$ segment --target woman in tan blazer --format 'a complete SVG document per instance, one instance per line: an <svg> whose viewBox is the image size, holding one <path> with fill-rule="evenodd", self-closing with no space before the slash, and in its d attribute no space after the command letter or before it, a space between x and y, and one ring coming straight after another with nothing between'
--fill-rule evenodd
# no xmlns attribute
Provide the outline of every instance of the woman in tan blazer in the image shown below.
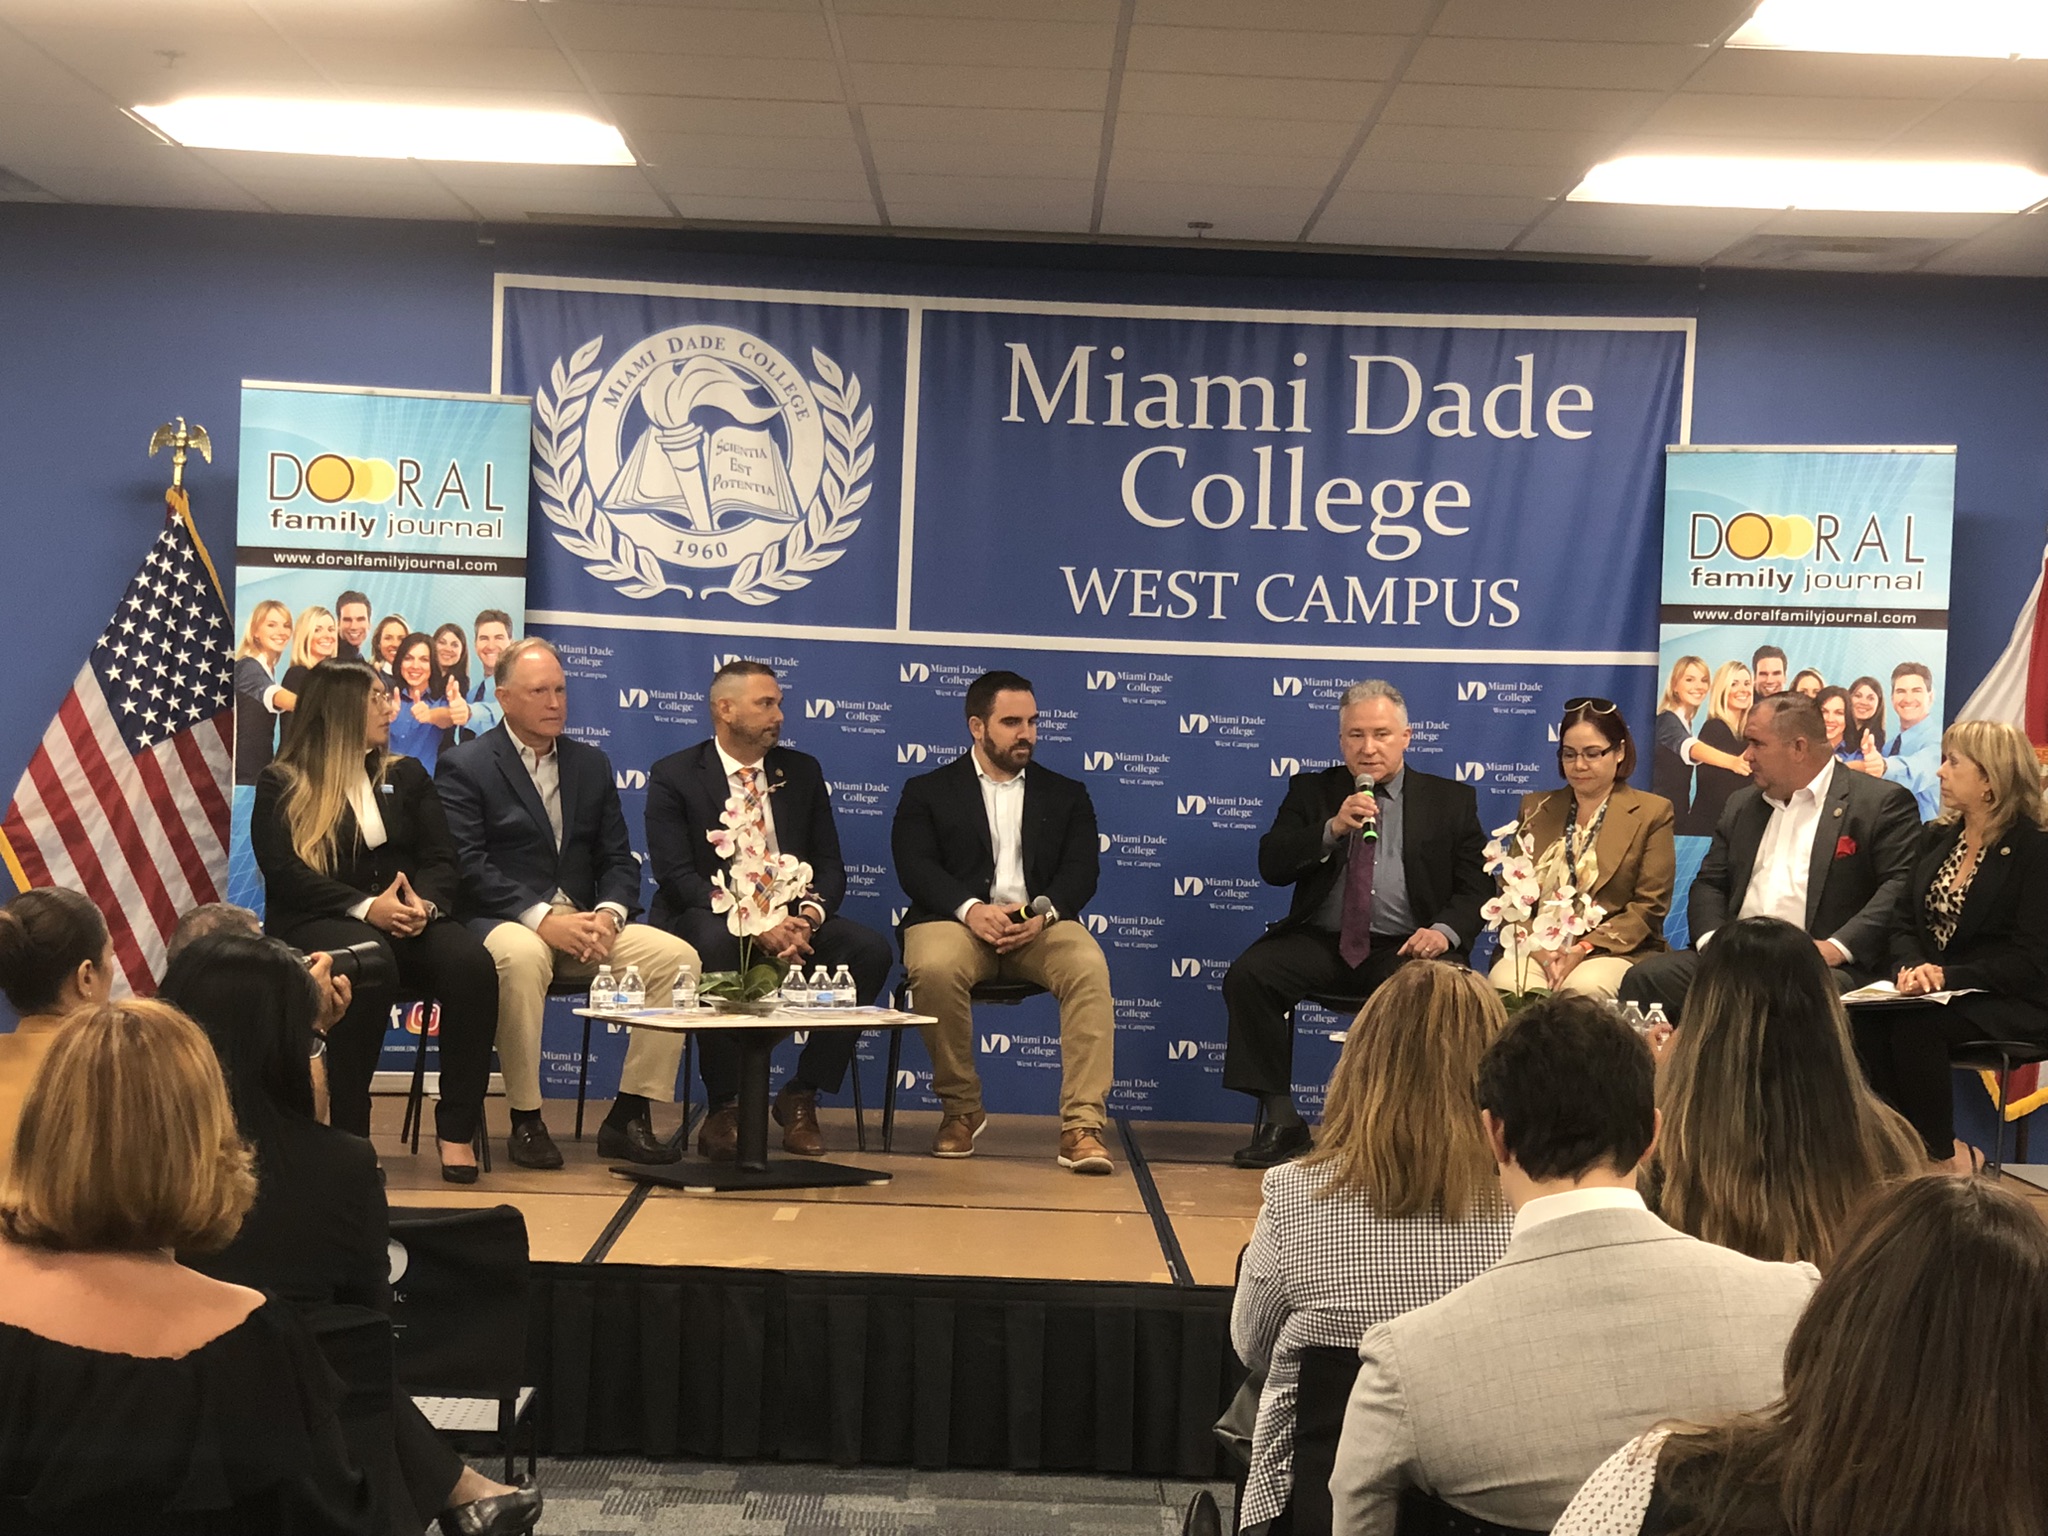
<svg viewBox="0 0 2048 1536"><path fill-rule="evenodd" d="M1612 999L1629 967L1638 957L1666 950L1662 926L1670 903L1674 877L1674 805L1665 797L1631 788L1626 781L1637 762L1636 748L1623 716L1610 700L1587 697L1567 701L1559 730L1559 765L1566 787L1523 797L1520 824L1528 833L1547 892L1562 879L1589 893L1605 914L1597 926L1560 950L1539 950L1521 967L1503 957L1489 978L1504 992L1522 992L1537 986Z"/></svg>

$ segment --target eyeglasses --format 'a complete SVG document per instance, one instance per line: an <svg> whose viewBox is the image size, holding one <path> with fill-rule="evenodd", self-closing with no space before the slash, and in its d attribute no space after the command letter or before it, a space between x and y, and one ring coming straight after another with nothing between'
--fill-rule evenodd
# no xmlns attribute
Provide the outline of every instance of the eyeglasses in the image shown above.
<svg viewBox="0 0 2048 1536"><path fill-rule="evenodd" d="M1566 713L1582 710L1597 715L1603 715L1615 713L1618 707L1612 700L1594 696L1581 696L1566 700L1563 707Z"/></svg>
<svg viewBox="0 0 2048 1536"><path fill-rule="evenodd" d="M1560 761L1567 764L1581 762L1590 765L1596 764L1614 752L1614 747L1604 747L1589 749L1562 748L1559 753Z"/></svg>

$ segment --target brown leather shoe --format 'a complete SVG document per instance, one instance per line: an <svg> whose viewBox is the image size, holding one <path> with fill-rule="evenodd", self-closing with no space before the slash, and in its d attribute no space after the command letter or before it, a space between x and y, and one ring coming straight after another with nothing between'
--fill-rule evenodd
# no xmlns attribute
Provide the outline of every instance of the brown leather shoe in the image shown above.
<svg viewBox="0 0 2048 1536"><path fill-rule="evenodd" d="M738 1140L737 1103L710 1111L701 1127L698 1139L698 1152L704 1158L716 1161L736 1161Z"/></svg>
<svg viewBox="0 0 2048 1536"><path fill-rule="evenodd" d="M1103 1175L1113 1173L1113 1164L1096 1128L1079 1127L1062 1131L1058 1161L1060 1165L1077 1173Z"/></svg>
<svg viewBox="0 0 2048 1536"><path fill-rule="evenodd" d="M824 1151L816 1109L816 1091L790 1082L779 1091L772 1105L772 1113L776 1123L784 1127L783 1150L802 1156L813 1157L822 1156Z"/></svg>
<svg viewBox="0 0 2048 1536"><path fill-rule="evenodd" d="M986 1111L977 1111L967 1115L946 1115L942 1121L932 1147L932 1156L959 1159L973 1155L976 1141L988 1122Z"/></svg>

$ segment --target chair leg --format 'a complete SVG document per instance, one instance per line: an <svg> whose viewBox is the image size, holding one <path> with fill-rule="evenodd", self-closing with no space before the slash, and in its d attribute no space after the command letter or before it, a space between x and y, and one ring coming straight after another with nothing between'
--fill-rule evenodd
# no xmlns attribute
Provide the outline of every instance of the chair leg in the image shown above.
<svg viewBox="0 0 2048 1536"><path fill-rule="evenodd" d="M2020 1118L2015 1124L2015 1137L2014 1162L2024 1165L2028 1162L2030 1113Z"/></svg>
<svg viewBox="0 0 2048 1536"><path fill-rule="evenodd" d="M857 1150L864 1153L867 1149L867 1135L864 1111L859 1044L866 1032L862 1031L856 1038L856 1048L850 1066L852 1100L856 1121Z"/></svg>
<svg viewBox="0 0 2048 1536"><path fill-rule="evenodd" d="M582 1046L580 1055L577 1103L574 1127L574 1139L579 1141L583 1138L592 1020L586 1016L583 1020Z"/></svg>
<svg viewBox="0 0 2048 1536"><path fill-rule="evenodd" d="M408 1115L411 1154L418 1155L422 1124L424 1117L424 1084L429 1016L422 1004L422 1010L419 1022L413 1076L409 1092Z"/></svg>
<svg viewBox="0 0 2048 1536"><path fill-rule="evenodd" d="M684 1050L681 1063L680 1097L679 1101L683 1126L687 1128L691 1120L693 1088L692 1084L694 1049L694 1034L685 1032L684 1037Z"/></svg>
<svg viewBox="0 0 2048 1536"><path fill-rule="evenodd" d="M882 1150L886 1153L893 1152L893 1139L898 1086L898 1077L902 1037L902 1027L890 1029L890 1041L887 1059L887 1075L885 1080L882 1122Z"/></svg>
<svg viewBox="0 0 2048 1536"><path fill-rule="evenodd" d="M498 1429L504 1452L505 1462L505 1483L512 1484L515 1476L515 1450L514 1439L517 1426L515 1416L518 1402L516 1398L499 1400Z"/></svg>
<svg viewBox="0 0 2048 1536"><path fill-rule="evenodd" d="M1999 1089L1995 1111L1993 1136L1994 1142L1988 1172L1996 1180L2002 1173L2005 1124L2005 1109L2009 1099L2009 1082L2012 1065L2010 1058L2000 1055Z"/></svg>

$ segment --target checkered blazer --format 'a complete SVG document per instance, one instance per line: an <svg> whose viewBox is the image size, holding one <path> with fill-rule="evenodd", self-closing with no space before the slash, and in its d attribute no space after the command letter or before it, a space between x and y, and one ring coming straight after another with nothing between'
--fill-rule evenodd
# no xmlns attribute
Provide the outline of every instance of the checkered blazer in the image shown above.
<svg viewBox="0 0 2048 1536"><path fill-rule="evenodd" d="M1266 1372L1254 1428L1251 1465L1239 1522L1244 1529L1277 1517L1289 1500L1299 1352L1317 1346L1355 1348L1373 1325L1437 1299L1489 1268L1507 1249L1512 1222L1505 1205L1490 1204L1453 1223L1429 1213L1389 1221L1378 1216L1364 1195L1350 1191L1324 1196L1330 1165L1292 1162L1268 1170L1263 1181L1264 1204L1243 1259L1233 1307L1231 1338L1245 1365Z"/></svg>

